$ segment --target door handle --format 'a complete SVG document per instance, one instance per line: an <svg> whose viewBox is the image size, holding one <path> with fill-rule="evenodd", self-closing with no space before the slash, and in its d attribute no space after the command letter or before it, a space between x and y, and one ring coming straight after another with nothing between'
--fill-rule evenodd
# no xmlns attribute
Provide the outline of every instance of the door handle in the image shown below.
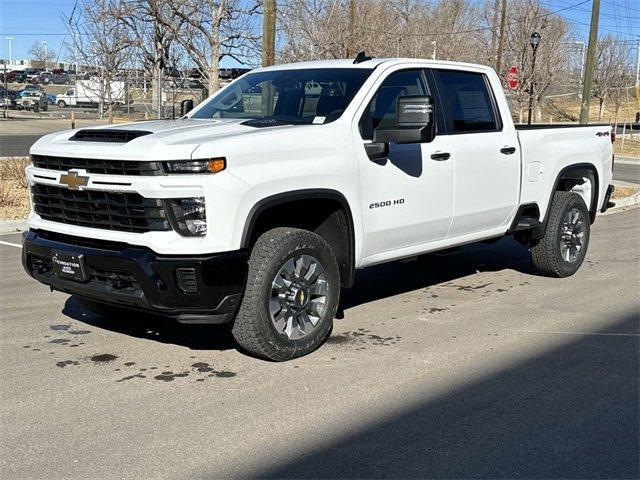
<svg viewBox="0 0 640 480"><path fill-rule="evenodd" d="M500 151L502 154L509 155L513 154L516 152L516 148L514 147L504 147L500 149Z"/></svg>
<svg viewBox="0 0 640 480"><path fill-rule="evenodd" d="M430 156L430 158L437 161L441 161L448 160L450 157L450 153L448 152L444 152L440 153L435 153Z"/></svg>

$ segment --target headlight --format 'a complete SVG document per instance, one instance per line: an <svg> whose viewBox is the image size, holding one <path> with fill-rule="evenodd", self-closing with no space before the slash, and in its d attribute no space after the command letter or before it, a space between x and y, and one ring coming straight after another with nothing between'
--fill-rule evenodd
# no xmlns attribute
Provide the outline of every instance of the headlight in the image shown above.
<svg viewBox="0 0 640 480"><path fill-rule="evenodd" d="M225 158L221 157L220 158L204 159L200 160L176 161L163 162L165 172L172 174L187 174L210 173L218 173L226 168L226 162Z"/></svg>
<svg viewBox="0 0 640 480"><path fill-rule="evenodd" d="M192 198L167 199L167 208L169 215L169 219L173 229L183 236L204 236L207 231L206 214L205 201L204 197L190 197Z"/></svg>

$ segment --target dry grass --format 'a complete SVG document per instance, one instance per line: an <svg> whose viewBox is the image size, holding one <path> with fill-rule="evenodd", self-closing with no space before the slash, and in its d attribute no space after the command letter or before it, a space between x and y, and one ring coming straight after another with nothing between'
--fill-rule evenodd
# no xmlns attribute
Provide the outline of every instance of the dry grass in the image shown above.
<svg viewBox="0 0 640 480"><path fill-rule="evenodd" d="M638 190L637 188L623 186L617 185L614 192L613 193L611 198L614 199L618 199L627 197L635 194Z"/></svg>
<svg viewBox="0 0 640 480"><path fill-rule="evenodd" d="M20 157L16 157L4 160L0 160L0 220L17 219L22 219L26 217L29 211L29 204L28 187L24 169L30 162L28 158Z"/></svg>
<svg viewBox="0 0 640 480"><path fill-rule="evenodd" d="M633 138L635 139L625 138L624 141L624 149L622 139L619 135L614 144L615 150L615 154L620 156L640 158L640 138Z"/></svg>

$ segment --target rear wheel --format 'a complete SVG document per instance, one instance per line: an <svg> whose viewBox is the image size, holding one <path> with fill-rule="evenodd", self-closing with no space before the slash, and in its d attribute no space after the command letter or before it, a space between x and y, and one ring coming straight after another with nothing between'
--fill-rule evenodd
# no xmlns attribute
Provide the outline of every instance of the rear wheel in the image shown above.
<svg viewBox="0 0 640 480"><path fill-rule="evenodd" d="M554 194L549 213L544 235L537 245L531 248L533 262L542 274L558 277L567 277L573 275L580 267L586 255L590 234L590 216L585 203L581 196L571 192L559 191Z"/></svg>
<svg viewBox="0 0 640 480"><path fill-rule="evenodd" d="M244 349L260 357L276 361L283 361L308 354L320 346L330 334L339 299L339 273L336 259L329 245L320 237L312 232L291 228L275 228L262 235L257 241L250 256L248 279L244 297L232 328L233 337Z"/></svg>

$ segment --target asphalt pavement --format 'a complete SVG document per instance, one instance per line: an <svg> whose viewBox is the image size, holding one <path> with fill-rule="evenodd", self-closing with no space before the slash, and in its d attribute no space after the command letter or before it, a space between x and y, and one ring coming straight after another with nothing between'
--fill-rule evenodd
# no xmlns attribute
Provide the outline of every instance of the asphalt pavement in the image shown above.
<svg viewBox="0 0 640 480"><path fill-rule="evenodd" d="M617 161L614 165L614 180L618 180L631 183L640 184L640 161L636 161L636 163L629 163L625 161Z"/></svg>
<svg viewBox="0 0 640 480"><path fill-rule="evenodd" d="M182 326L161 318L134 314L105 319L86 312L76 300L33 281L22 271L18 235L0 235L0 301L2 379L0 383L0 479L114 478L488 478L640 478L640 307L640 208L625 212L600 216L594 226L588 256L580 272L568 279L552 279L536 275L528 251L511 240L466 246L456 255L427 255L413 262L382 265L359 272L355 288L342 293L341 315L327 344L310 356L284 363L268 363L238 352L224 327Z"/></svg>

